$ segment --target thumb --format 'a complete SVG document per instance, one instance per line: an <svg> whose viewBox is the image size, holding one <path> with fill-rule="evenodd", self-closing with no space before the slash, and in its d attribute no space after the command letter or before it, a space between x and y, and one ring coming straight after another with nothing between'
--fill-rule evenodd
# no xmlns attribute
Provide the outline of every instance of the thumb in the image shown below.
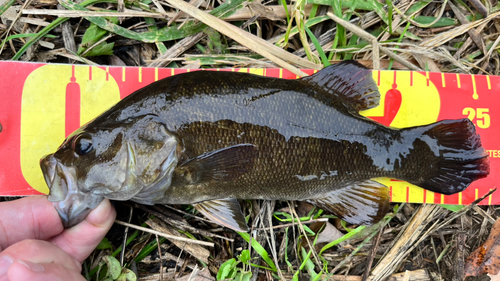
<svg viewBox="0 0 500 281"><path fill-rule="evenodd" d="M50 241L61 248L77 260L81 262L86 259L104 237L111 227L114 222L116 216L116 212L108 199L104 199L98 207L90 212L86 219L77 225L65 230L57 236L53 237Z"/></svg>
<svg viewBox="0 0 500 281"><path fill-rule="evenodd" d="M13 262L8 271L7 276L9 281L22 280L38 281L55 280L63 280L84 281L85 279L78 271L72 270L62 265L53 263L36 263L25 260L18 260Z"/></svg>

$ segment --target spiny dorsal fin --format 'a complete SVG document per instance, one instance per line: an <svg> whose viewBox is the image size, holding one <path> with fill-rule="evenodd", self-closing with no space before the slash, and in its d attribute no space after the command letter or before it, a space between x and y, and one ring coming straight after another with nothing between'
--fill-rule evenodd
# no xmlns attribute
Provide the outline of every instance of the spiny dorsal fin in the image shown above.
<svg viewBox="0 0 500 281"><path fill-rule="evenodd" d="M239 144L218 150L205 153L195 158L188 160L176 169L176 173L182 174L189 184L193 184L213 180L226 181L235 179L246 173L253 167L254 161L258 155L258 151L256 146L252 144Z"/></svg>
<svg viewBox="0 0 500 281"><path fill-rule="evenodd" d="M372 77L372 71L355 61L344 61L325 68L322 70L310 76L300 79L303 81L321 88L329 93L337 96L345 100L347 104L358 110L364 110L373 108L379 105L380 95L376 84Z"/></svg>
<svg viewBox="0 0 500 281"><path fill-rule="evenodd" d="M245 218L241 211L240 205L237 200L233 198L228 198L230 199L225 199L206 201L201 202L193 205L197 210L203 214L212 221L216 223L237 231L244 232L248 232L248 227L246 224Z"/></svg>
<svg viewBox="0 0 500 281"><path fill-rule="evenodd" d="M386 186L372 180L367 180L356 182L327 194L324 198L307 200L307 201L337 216L343 220L352 224L371 225L381 220L389 210L390 201L389 190Z"/></svg>

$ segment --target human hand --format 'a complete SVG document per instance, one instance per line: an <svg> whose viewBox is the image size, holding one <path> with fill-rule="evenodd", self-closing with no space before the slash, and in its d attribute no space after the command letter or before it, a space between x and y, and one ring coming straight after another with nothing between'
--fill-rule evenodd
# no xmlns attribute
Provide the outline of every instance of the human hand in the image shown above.
<svg viewBox="0 0 500 281"><path fill-rule="evenodd" d="M81 275L81 263L88 257L105 235L113 224L116 214L115 210L106 198L96 209L92 210L84 221L68 229L64 229L60 218L52 203L44 197L28 197L18 200L0 203L0 281L21 281L25 280L36 281L70 280L81 281L85 280Z"/></svg>

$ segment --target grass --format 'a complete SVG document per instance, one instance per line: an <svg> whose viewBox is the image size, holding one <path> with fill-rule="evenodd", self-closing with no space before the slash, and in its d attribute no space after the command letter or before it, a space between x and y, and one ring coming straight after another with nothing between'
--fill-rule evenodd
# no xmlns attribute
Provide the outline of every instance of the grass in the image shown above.
<svg viewBox="0 0 500 281"><path fill-rule="evenodd" d="M467 1L453 1L469 23L464 24L440 2L427 0L398 2L366 0L273 0L258 4L252 0L200 1L197 8L184 2L139 0L123 1L127 11L151 13L152 17L120 16L116 0L87 0L80 3L60 0L65 9L82 13L77 17L30 15L49 22L46 27L33 25L0 27L0 60L36 60L36 56L28 56L28 49L34 49L38 55L51 54L56 56L51 62L72 62L54 51L65 47L60 27L70 23L73 38L80 48L68 52L90 62L106 65L116 57L132 66L154 65L156 58L178 48L184 50L162 60L176 60L170 66L208 68L239 67L283 67L301 76L300 68L320 69L340 60L355 59L379 69L427 69L429 61L443 72L451 72L499 75L500 63L499 28L492 15L500 11L500 4L486 7L491 16L484 16ZM361 279L370 274L374 280L407 271L407 275L393 275L397 281L419 275L423 280L456 278L457 258L466 254L454 242L458 233L468 233L467 251L476 248L487 236L491 222L483 213L456 206L430 207L423 205L407 204L395 209L379 223L371 227L347 225L330 215L317 210L302 211L300 203L295 214L294 203L280 202L270 211L263 207L269 202L251 201L244 208L254 229L251 233L237 233L223 229L199 219L191 207L175 206L180 213L161 207L159 212L175 220L167 221L157 216L152 209L138 210L131 219L135 224L147 226L144 222L155 219L163 221L176 235L190 239L213 242L216 247L203 249L210 254L207 259L200 248L187 246L137 230L132 231L126 242L122 241L124 227L116 225L102 244L84 264L89 281L105 276L106 266L98 277L99 265L104 257L117 257L124 253L124 266L135 270L142 280L188 276L198 267L207 267L218 279L247 280L263 279L322 280L341 280L345 277ZM321 228L327 222L333 224L342 232L342 236L326 244L316 244ZM24 12L46 9L57 13L54 3L45 7L26 5ZM132 54L120 50L133 48L154 51L151 59L139 52ZM205 34L189 46L183 46L182 39L201 33ZM478 32L487 54L470 37L469 32ZM10 0L0 6L0 16L10 8L19 4ZM42 39L56 44L53 51L37 45ZM488 215L497 218L499 214L496 207L482 207ZM421 66L411 50L416 50L428 60ZM178 14L180 9L185 12L169 25L164 17ZM117 13L116 17L103 17L98 14L103 11ZM192 225L202 229L204 233L193 233ZM199 13L200 9L208 11L214 18ZM412 243L411 249L403 249L408 241ZM414 233L408 233L407 229L419 229ZM351 22L357 29L341 21Z"/></svg>

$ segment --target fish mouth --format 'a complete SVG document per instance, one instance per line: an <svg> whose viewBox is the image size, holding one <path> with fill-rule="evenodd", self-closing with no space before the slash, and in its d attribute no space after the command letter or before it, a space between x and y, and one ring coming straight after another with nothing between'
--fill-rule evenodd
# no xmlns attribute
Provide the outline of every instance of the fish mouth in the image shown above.
<svg viewBox="0 0 500 281"><path fill-rule="evenodd" d="M52 155L48 155L46 156L40 160L40 165L45 181L50 189L54 180L56 169L57 162L54 156Z"/></svg>
<svg viewBox="0 0 500 281"><path fill-rule="evenodd" d="M65 228L68 228L73 226L84 220L90 212L92 210L97 207L104 198L103 196L97 195L82 191L78 186L76 178L76 170L72 167L68 167L58 162L52 154L45 157L39 162L46 182L49 188L50 192L47 199L52 202L60 217Z"/></svg>

